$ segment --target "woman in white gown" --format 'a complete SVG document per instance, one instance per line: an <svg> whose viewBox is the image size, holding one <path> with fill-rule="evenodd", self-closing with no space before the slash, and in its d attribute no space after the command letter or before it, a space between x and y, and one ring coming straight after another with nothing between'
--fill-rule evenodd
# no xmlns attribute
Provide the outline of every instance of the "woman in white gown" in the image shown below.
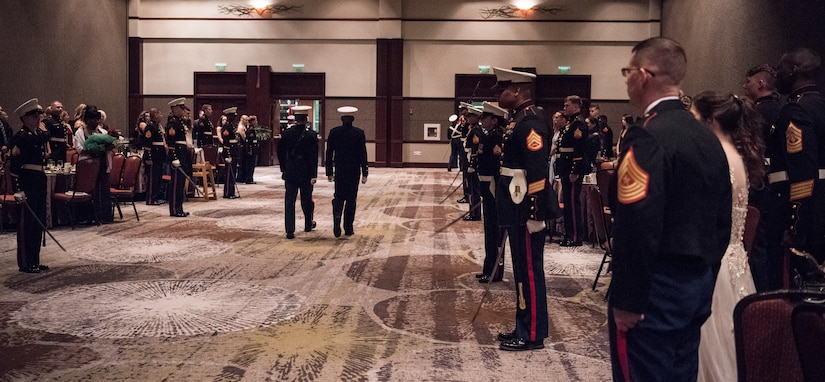
<svg viewBox="0 0 825 382"><path fill-rule="evenodd" d="M730 169L733 198L731 237L718 274L713 295L712 314L702 327L699 351L699 366L698 381L737 381L737 373L733 321L733 310L738 301L749 294L756 293L742 240L747 209L749 187L761 188L764 174L763 158L764 148L759 131L759 118L750 101L729 94L712 91L707 91L695 96L690 111L716 133L726 154Z"/></svg>

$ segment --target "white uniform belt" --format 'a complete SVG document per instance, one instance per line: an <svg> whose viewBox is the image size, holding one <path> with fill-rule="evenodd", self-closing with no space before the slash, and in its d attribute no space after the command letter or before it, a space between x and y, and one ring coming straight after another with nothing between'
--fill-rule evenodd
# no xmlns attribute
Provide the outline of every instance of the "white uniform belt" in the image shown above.
<svg viewBox="0 0 825 382"><path fill-rule="evenodd" d="M228 140L228 143L232 144L234 143L238 143L238 140L234 139L230 139L232 140Z"/></svg>
<svg viewBox="0 0 825 382"><path fill-rule="evenodd" d="M478 177L480 182L492 182L494 179L494 177L490 175L479 175Z"/></svg>
<svg viewBox="0 0 825 382"><path fill-rule="evenodd" d="M38 171L42 172L45 170L44 169L42 165L30 164L23 164L22 163L21 168L27 170Z"/></svg>
<svg viewBox="0 0 825 382"><path fill-rule="evenodd" d="M205 132L202 134L206 135L210 135L210 136L214 134L211 132Z"/></svg>
<svg viewBox="0 0 825 382"><path fill-rule="evenodd" d="M57 138L53 137L49 139L51 140L49 141L60 142L66 142L66 138L65 137L61 138Z"/></svg>
<svg viewBox="0 0 825 382"><path fill-rule="evenodd" d="M507 176L511 177L515 176L516 172L523 172L526 170L524 169L513 169L505 167L501 167L500 170L500 174L503 176Z"/></svg>
<svg viewBox="0 0 825 382"><path fill-rule="evenodd" d="M777 172L773 172L768 175L768 180L769 184L777 183L780 182L784 181L788 181L788 175L787 171L781 171Z"/></svg>
<svg viewBox="0 0 825 382"><path fill-rule="evenodd" d="M155 146L164 146L164 142L152 142L152 145Z"/></svg>
<svg viewBox="0 0 825 382"><path fill-rule="evenodd" d="M185 141L176 141L173 143L180 145L187 145L187 141L183 140Z"/></svg>
<svg viewBox="0 0 825 382"><path fill-rule="evenodd" d="M570 148L560 147L559 149L558 147L558 152L561 153L572 153L574 152L574 148Z"/></svg>
<svg viewBox="0 0 825 382"><path fill-rule="evenodd" d="M825 180L825 169L819 169L818 172L818 178L821 180Z"/></svg>

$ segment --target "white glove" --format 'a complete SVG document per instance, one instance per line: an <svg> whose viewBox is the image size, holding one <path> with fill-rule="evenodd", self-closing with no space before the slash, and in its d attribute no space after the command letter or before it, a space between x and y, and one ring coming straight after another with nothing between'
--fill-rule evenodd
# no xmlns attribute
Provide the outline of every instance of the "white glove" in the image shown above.
<svg viewBox="0 0 825 382"><path fill-rule="evenodd" d="M316 184L317 180L317 178L312 178L311 180L311 184L314 185Z"/></svg>
<svg viewBox="0 0 825 382"><path fill-rule="evenodd" d="M334 176L331 175L331 176L326 177L328 178L328 182L334 182Z"/></svg>
<svg viewBox="0 0 825 382"><path fill-rule="evenodd" d="M527 220L526 225L527 229L531 234L539 232L545 229L546 227L545 223L544 221L532 220Z"/></svg>
<svg viewBox="0 0 825 382"><path fill-rule="evenodd" d="M363 178L362 176L361 183L364 184L367 182L367 178L365 175Z"/></svg>
<svg viewBox="0 0 825 382"><path fill-rule="evenodd" d="M180 160L176 160L178 159L172 161L172 165L177 168L178 167L180 167L181 163L180 164Z"/></svg>
<svg viewBox="0 0 825 382"><path fill-rule="evenodd" d="M14 198L14 199L17 203L21 203L26 200L26 196L24 191L19 191L13 194Z"/></svg>

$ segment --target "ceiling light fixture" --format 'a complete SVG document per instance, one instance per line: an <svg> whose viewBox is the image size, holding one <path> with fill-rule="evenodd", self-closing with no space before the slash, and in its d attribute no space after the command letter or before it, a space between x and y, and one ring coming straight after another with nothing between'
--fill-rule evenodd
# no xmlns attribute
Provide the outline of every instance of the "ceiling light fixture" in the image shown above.
<svg viewBox="0 0 825 382"><path fill-rule="evenodd" d="M259 1L254 1L252 5L218 5L218 11L223 14L234 15L240 17L252 17L256 14L261 17L271 17L276 14L279 15L298 12L304 7L301 5L295 5L281 4L277 5L273 4L267 4L266 0L257 0Z"/></svg>
<svg viewBox="0 0 825 382"><path fill-rule="evenodd" d="M528 16L533 13L546 13L552 15L554 15L568 10L565 6L526 6L530 3L534 3L534 1L530 1L526 2L519 2L515 5L507 5L496 8L483 8L479 10L480 14L483 19L500 18L523 18Z"/></svg>

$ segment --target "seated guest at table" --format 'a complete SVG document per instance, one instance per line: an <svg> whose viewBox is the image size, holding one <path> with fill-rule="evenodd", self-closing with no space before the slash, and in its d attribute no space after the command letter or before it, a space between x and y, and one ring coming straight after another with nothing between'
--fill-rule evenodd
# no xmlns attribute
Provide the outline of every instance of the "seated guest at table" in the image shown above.
<svg viewBox="0 0 825 382"><path fill-rule="evenodd" d="M32 99L20 105L15 111L15 115L23 122L23 127L14 135L11 146L12 172L18 175L21 192L25 193L26 203L31 210L22 204L19 208L19 216L17 238L17 259L19 271L29 273L38 273L50 268L40 263L40 240L43 234L41 223L45 221L46 211L46 176L43 169L44 155L50 136L45 126L41 121L44 112L37 99Z"/></svg>

